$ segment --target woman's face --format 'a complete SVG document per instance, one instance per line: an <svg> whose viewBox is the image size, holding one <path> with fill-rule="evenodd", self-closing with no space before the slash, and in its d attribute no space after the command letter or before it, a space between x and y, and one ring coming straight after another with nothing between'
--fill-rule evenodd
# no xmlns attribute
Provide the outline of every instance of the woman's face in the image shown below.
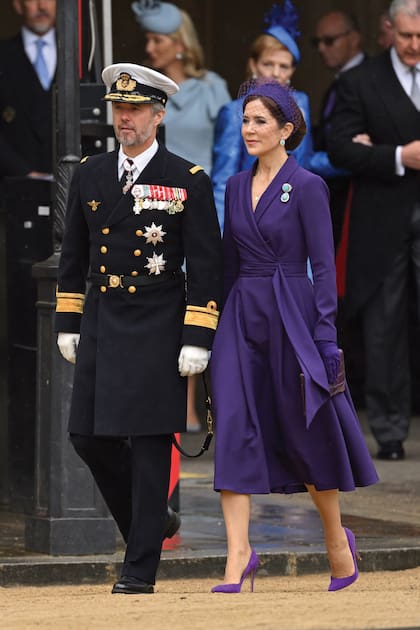
<svg viewBox="0 0 420 630"><path fill-rule="evenodd" d="M145 33L146 43L145 50L151 65L156 70L164 71L171 64L176 61L176 57L177 53L182 53L182 44L173 40L170 36L151 32Z"/></svg>
<svg viewBox="0 0 420 630"><path fill-rule="evenodd" d="M245 108L243 116L242 129L242 134L248 153L253 156L265 156L279 148L281 138L288 136L280 130L277 122L270 112L265 106L259 98L248 103Z"/></svg>
<svg viewBox="0 0 420 630"><path fill-rule="evenodd" d="M284 50L276 50L272 51L268 50L261 54L257 61L250 59L250 65L251 71L259 78L275 79L282 85L288 84L295 70L292 54L288 51Z"/></svg>

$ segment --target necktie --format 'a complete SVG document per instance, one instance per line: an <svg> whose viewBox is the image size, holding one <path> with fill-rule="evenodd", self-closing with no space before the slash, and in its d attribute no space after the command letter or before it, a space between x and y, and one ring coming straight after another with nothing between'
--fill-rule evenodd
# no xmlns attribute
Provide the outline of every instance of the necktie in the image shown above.
<svg viewBox="0 0 420 630"><path fill-rule="evenodd" d="M45 90L48 90L50 86L50 76L48 70L43 52L43 49L46 44L41 38L36 41L37 54L35 59L34 66L41 84Z"/></svg>
<svg viewBox="0 0 420 630"><path fill-rule="evenodd" d="M322 114L323 119L325 120L329 119L335 106L337 96L336 85L335 80L329 89L326 97L325 102L324 108Z"/></svg>
<svg viewBox="0 0 420 630"><path fill-rule="evenodd" d="M133 176L134 164L133 160L127 158L123 164L124 168L124 172L121 180L122 190L125 195L128 192L133 184Z"/></svg>
<svg viewBox="0 0 420 630"><path fill-rule="evenodd" d="M410 71L412 75L412 83L410 93L410 97L417 110L420 110L420 89L418 81L417 76L418 71L416 67L412 67Z"/></svg>

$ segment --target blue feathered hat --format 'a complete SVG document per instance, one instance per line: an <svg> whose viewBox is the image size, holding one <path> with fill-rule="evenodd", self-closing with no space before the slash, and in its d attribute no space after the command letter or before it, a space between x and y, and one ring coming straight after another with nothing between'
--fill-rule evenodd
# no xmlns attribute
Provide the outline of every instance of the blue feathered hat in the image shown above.
<svg viewBox="0 0 420 630"><path fill-rule="evenodd" d="M284 0L283 5L274 4L270 10L264 17L264 22L269 25L263 32L275 38L287 48L293 56L295 63L300 62L300 52L295 40L300 34L298 27L298 14L291 0Z"/></svg>

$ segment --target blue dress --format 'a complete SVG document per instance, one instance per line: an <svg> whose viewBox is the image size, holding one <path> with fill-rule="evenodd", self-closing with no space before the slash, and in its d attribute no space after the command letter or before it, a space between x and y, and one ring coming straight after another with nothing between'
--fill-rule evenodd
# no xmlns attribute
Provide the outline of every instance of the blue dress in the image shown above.
<svg viewBox="0 0 420 630"><path fill-rule="evenodd" d="M164 119L165 133L165 144L168 150L196 164L201 165L208 175L210 175L212 164L212 152L214 136L214 128L220 108L231 100L226 83L220 76L213 72L207 71L203 78L190 78L180 83L180 90L169 98Z"/></svg>
<svg viewBox="0 0 420 630"><path fill-rule="evenodd" d="M241 132L243 98L231 101L220 110L216 123L213 153L213 164L211 176L220 226L223 231L224 219L224 198L226 182L231 175L250 168L256 158L249 155L242 139ZM307 128L307 132L300 145L291 153L301 166L323 177L333 177L345 174L344 170L334 167L330 162L326 151L314 152L311 129L309 101L308 97L304 92L294 91L293 96L303 114Z"/></svg>
<svg viewBox="0 0 420 630"><path fill-rule="evenodd" d="M320 177L304 170L291 155L261 197L254 213L251 203L252 169L231 177L226 188L226 218L224 234L224 277L227 296L215 337L211 360L212 390L216 421L215 488L241 493L297 492L306 490L305 484L313 484L318 490L337 489L346 491L378 481L348 389L331 398L324 365L314 340L336 341L335 317L336 295L334 253L327 186ZM289 201L281 202L282 186L286 182L292 186ZM306 259L310 257L315 283L310 282L306 273Z"/></svg>

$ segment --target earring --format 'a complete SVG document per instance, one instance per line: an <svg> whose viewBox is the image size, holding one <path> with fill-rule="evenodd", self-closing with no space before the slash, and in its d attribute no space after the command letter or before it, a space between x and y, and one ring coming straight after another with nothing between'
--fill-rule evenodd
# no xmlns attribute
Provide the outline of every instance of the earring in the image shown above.
<svg viewBox="0 0 420 630"><path fill-rule="evenodd" d="M175 54L177 60L183 60L184 56L183 53L179 52L177 52L176 55Z"/></svg>
<svg viewBox="0 0 420 630"><path fill-rule="evenodd" d="M281 138L280 143L281 146L285 146L285 139L283 138Z"/></svg>
<svg viewBox="0 0 420 630"><path fill-rule="evenodd" d="M252 79L256 79L257 77L257 75L254 71L252 74Z"/></svg>

